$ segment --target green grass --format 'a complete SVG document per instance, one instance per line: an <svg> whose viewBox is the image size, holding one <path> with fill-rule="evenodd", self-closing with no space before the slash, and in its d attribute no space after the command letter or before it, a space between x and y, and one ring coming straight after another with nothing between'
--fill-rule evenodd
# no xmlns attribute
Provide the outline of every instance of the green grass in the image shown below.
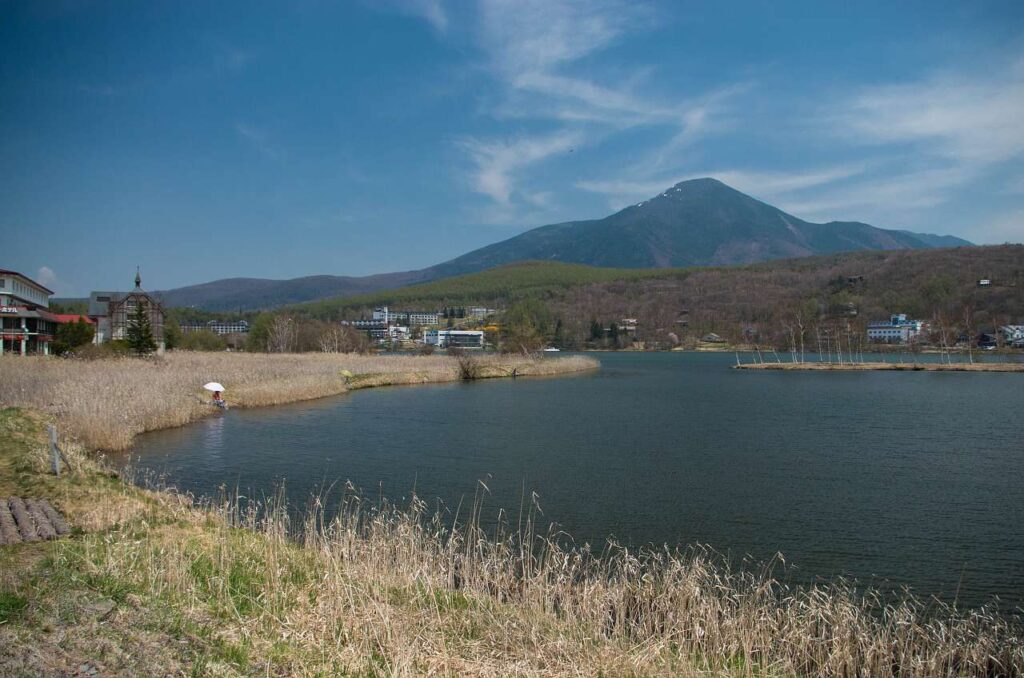
<svg viewBox="0 0 1024 678"><path fill-rule="evenodd" d="M0 593L0 624L5 624L19 616L28 607L28 600L27 598L12 591L2 590Z"/></svg>
<svg viewBox="0 0 1024 678"><path fill-rule="evenodd" d="M602 268L576 264L533 261L497 267L485 271L359 296L310 302L290 307L295 310L319 318L333 318L343 310L387 305L413 308L418 307L433 308L446 305L483 304L544 295L569 288L592 284L658 278L680 278L689 274L690 269L628 269Z"/></svg>

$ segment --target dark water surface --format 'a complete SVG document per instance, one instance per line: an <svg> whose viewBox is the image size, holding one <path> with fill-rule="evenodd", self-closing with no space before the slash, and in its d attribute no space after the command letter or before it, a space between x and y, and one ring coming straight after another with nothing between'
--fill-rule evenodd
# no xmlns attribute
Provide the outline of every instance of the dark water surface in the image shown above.
<svg viewBox="0 0 1024 678"><path fill-rule="evenodd" d="M601 354L602 370L587 375L374 389L314 402L252 410L233 410L190 426L140 436L133 463L197 494L216 496L222 483L258 497L285 479L290 500L298 503L328 484L350 480L369 494L401 500L415 487L419 496L455 506L485 479L491 492L486 504L518 513L523 493L537 492L544 515L577 539L599 545L612 536L627 544L707 544L738 559L747 555L763 561L780 551L793 569L787 575L793 582L842 575L882 587L910 585L916 593L977 605L999 595L1004 608L1024 605L1024 374L844 372L744 372L729 369L733 354Z"/></svg>

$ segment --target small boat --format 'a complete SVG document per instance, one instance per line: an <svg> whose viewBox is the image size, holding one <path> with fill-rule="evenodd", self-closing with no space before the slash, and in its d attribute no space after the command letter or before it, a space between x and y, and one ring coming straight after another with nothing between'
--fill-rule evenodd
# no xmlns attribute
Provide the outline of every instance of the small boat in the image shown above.
<svg viewBox="0 0 1024 678"><path fill-rule="evenodd" d="M542 350L545 352L560 352L560 349L555 347L547 347Z"/></svg>

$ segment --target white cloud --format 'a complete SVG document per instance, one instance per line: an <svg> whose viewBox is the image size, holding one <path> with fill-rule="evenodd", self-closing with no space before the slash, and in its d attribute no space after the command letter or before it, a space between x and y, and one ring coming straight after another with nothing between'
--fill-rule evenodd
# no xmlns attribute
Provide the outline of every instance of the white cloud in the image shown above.
<svg viewBox="0 0 1024 678"><path fill-rule="evenodd" d="M37 271L35 278L36 281L42 285L55 291L60 287L61 283L57 275L52 268L45 266L41 266Z"/></svg>
<svg viewBox="0 0 1024 678"><path fill-rule="evenodd" d="M383 4L403 14L420 18L426 21L439 33L445 33L449 26L449 18L443 0L391 0Z"/></svg>
<svg viewBox="0 0 1024 678"><path fill-rule="evenodd" d="M272 159L280 159L282 152L271 142L269 133L261 127L249 123L241 122L235 122L235 132L250 145L262 154Z"/></svg>
<svg viewBox="0 0 1024 678"><path fill-rule="evenodd" d="M881 86L865 89L851 99L839 103L839 111L828 117L854 139L855 143L880 144L912 144L925 149L928 153L971 164L991 164L1022 155L1024 148L1024 68L997 69L992 73L964 75L939 75L917 83Z"/></svg>
<svg viewBox="0 0 1024 678"><path fill-rule="evenodd" d="M734 170L712 170L673 175L662 175L648 180L598 180L577 182L577 188L607 196L610 208L615 209L650 198L681 181L705 177L713 177L739 190L765 200L778 200L788 194L837 182L862 174L865 170L864 165L852 164L818 168L813 170L793 172L777 172Z"/></svg>
<svg viewBox="0 0 1024 678"><path fill-rule="evenodd" d="M924 227L944 233L957 228L940 209L975 187L1006 196L1022 192L1019 167L1024 153L1024 59L983 72L925 74L917 81L866 87L848 96L831 97L829 104L811 115L789 113L787 120L799 136L792 140L798 150L811 143L840 157L855 157L859 160L784 172L749 168L684 172L677 167L680 147L653 151L626 171L627 180L611 177L578 182L576 187L608 196L610 207L618 207L651 197L677 180L711 175L738 189L776 205L800 217L816 221L859 220L890 227ZM1000 242L1019 224L1017 212L987 225L967 226L967 236L982 242ZM717 125L723 125L721 110L714 117ZM759 123L753 120L744 120L745 127Z"/></svg>
<svg viewBox="0 0 1024 678"><path fill-rule="evenodd" d="M552 215L558 212L557 192L540 191L519 185L529 183L529 168L584 142L593 147L627 130L640 127L661 127L667 137L646 164L647 168L673 165L672 154L718 128L720 115L730 97L739 90L731 85L694 97L652 95L647 84L650 68L604 64L605 83L593 77L587 61L648 24L653 12L642 3L607 0L600 2L525 0L484 0L480 6L476 43L485 55L485 70L501 87L500 99L486 111L496 119L521 118L551 122L557 129L532 136L521 136L511 141L501 138L463 140L460 145L474 163L473 189L494 201L503 215L513 214L517 205L533 214L548 207Z"/></svg>
<svg viewBox="0 0 1024 678"><path fill-rule="evenodd" d="M489 197L495 202L505 206L509 205L515 191L515 179L522 170L555 154L567 152L582 142L582 134L575 131L563 131L537 137L522 137L511 140L483 140L470 138L462 141L461 145L469 154L476 166L473 176L474 190ZM535 199L530 201L537 204Z"/></svg>
<svg viewBox="0 0 1024 678"><path fill-rule="evenodd" d="M852 146L881 154L876 171L848 184L819 191L816 195L786 203L787 208L818 218L850 218L851 212L860 218L892 223L897 219L915 221L924 219L929 212L955 198L965 187L991 177L1004 186L1002 192L1012 192L1013 181L995 176L1024 157L1024 60L1000 66L984 72L932 74L916 82L870 86L847 98L838 98L817 122L823 121L836 132L825 135L841 139Z"/></svg>

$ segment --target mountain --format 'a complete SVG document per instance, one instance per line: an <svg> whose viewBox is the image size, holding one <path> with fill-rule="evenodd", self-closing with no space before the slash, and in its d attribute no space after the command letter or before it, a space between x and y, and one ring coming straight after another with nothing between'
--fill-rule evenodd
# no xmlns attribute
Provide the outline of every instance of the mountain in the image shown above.
<svg viewBox="0 0 1024 678"><path fill-rule="evenodd" d="M362 277L316 276L286 280L234 278L162 292L169 306L193 306L210 310L257 309L325 298L352 296L479 271L514 262L537 260L623 268L659 268L739 264L856 250L922 249L972 245L960 238L882 229L860 222L831 222L824 224L807 222L744 194L713 178L683 181L655 197L598 220L576 221L543 226L426 269Z"/></svg>
<svg viewBox="0 0 1024 678"><path fill-rule="evenodd" d="M634 268L740 264L845 251L909 249L971 245L966 241L948 236L920 235L905 231L884 230L860 222L834 222L820 224L804 221L744 194L713 178L684 181L655 197L598 220L566 222L537 228L505 241L487 246L435 267L442 275L456 275L521 260L551 260L600 266Z"/></svg>

